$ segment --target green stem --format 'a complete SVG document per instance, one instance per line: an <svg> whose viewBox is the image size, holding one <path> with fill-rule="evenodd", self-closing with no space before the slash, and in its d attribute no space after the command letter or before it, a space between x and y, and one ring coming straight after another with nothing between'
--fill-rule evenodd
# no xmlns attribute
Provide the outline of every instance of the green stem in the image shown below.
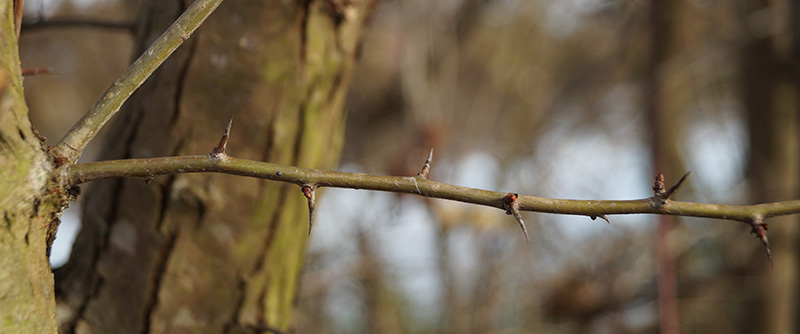
<svg viewBox="0 0 800 334"><path fill-rule="evenodd" d="M413 194L493 207L504 210L503 201L506 193L447 184L428 180L420 176L412 177L386 176L336 171L309 169L230 157L223 154L105 161L72 165L65 168L63 179L69 186L100 179L130 177L151 178L156 176L186 173L209 172L240 175L296 184L343 188L373 190ZM748 222L775 216L800 213L800 200L751 205L730 205L708 204L674 201L655 197L633 200L577 200L557 199L529 196L518 196L519 210L558 214L583 215L593 217L602 217L615 214L658 214L725 219Z"/></svg>
<svg viewBox="0 0 800 334"><path fill-rule="evenodd" d="M218 6L223 0L196 0L125 72L116 80L94 104L89 110L66 134L53 149L54 156L67 158L71 162L77 161L86 146L112 117L118 112L122 105L131 95L184 41L188 39L191 35Z"/></svg>

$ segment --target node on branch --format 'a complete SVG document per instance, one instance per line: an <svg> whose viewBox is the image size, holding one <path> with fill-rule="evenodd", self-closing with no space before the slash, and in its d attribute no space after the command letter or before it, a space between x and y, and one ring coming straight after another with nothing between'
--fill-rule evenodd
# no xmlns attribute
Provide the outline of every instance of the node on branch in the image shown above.
<svg viewBox="0 0 800 334"><path fill-rule="evenodd" d="M301 187L302 192L307 199L308 204L309 216L309 226L308 235L310 236L311 231L313 226L313 218L315 207L315 195L316 185L310 185L306 184Z"/></svg>
<svg viewBox="0 0 800 334"><path fill-rule="evenodd" d="M431 148L429 152L428 156L421 170L417 175L418 176L424 179L427 179L431 166L433 152L433 148Z"/></svg>
<svg viewBox="0 0 800 334"><path fill-rule="evenodd" d="M529 239L526 227L519 211L519 204L517 200L519 195L515 193L508 193L503 199L503 206L506 210L506 214L514 216L518 223L525 237L527 242L529 243Z"/></svg>
<svg viewBox="0 0 800 334"><path fill-rule="evenodd" d="M231 115L229 121L219 142L212 150L211 154L212 156L221 157L225 155L226 148L229 137L233 119L233 115Z"/></svg>
<svg viewBox="0 0 800 334"><path fill-rule="evenodd" d="M749 223L751 227L751 233L755 235L761 242L765 250L767 256L772 268L774 262L772 261L771 252L767 235L768 225L762 222L761 218L755 218Z"/></svg>
<svg viewBox="0 0 800 334"><path fill-rule="evenodd" d="M665 183L665 179L663 173L659 173L656 175L654 184L652 188L654 195L651 199L651 205L658 207L666 203L666 202L671 196L680 186L685 180L689 175L692 171L688 171L673 185L668 189L666 188Z"/></svg>

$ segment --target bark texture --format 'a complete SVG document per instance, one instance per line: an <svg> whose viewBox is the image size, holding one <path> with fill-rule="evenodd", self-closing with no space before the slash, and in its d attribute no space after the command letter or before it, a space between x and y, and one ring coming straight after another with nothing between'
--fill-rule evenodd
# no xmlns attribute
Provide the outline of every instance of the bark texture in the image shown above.
<svg viewBox="0 0 800 334"><path fill-rule="evenodd" d="M282 331L290 330L299 276L306 248L308 229L306 201L299 187L227 175L183 175L159 178L147 183L137 180L114 180L97 183L87 194L82 228L69 263L57 273L60 327L64 333L242 333L276 329ZM103 158L131 158L208 153L217 142L231 113L235 119L227 152L233 156L313 168L335 168L343 142L344 105L350 78L360 45L362 32L373 5L371 1L342 4L335 1L257 2L230 1L223 3L198 32L162 66L134 96L116 124ZM186 1L145 1L138 32L139 50L143 49L181 13Z"/></svg>
<svg viewBox="0 0 800 334"><path fill-rule="evenodd" d="M50 224L56 222L65 202L66 194L55 188L49 172L54 168L37 135L32 129L24 99L16 36L14 32L13 15L13 0L0 5L0 333L55 333L56 328L53 277L46 254L48 242L55 227Z"/></svg>

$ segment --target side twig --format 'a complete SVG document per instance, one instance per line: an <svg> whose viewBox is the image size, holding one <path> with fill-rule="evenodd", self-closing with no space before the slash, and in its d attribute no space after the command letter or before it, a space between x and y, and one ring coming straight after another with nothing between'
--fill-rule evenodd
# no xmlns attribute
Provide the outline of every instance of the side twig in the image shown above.
<svg viewBox="0 0 800 334"><path fill-rule="evenodd" d="M56 28L89 28L115 30L123 32L132 33L135 25L131 22L103 21L82 19L60 18L39 18L35 20L21 23L22 31L24 32L28 32L39 29Z"/></svg>
<svg viewBox="0 0 800 334"><path fill-rule="evenodd" d="M48 68L34 67L36 68L23 68L21 69L21 73L23 77L34 76L44 74L61 74L56 71L54 71Z"/></svg>
<svg viewBox="0 0 800 334"><path fill-rule="evenodd" d="M65 159L67 163L77 161L86 146L106 123L118 112L122 105L131 95L201 24L218 6L223 0L196 0L118 79L114 82L89 110L67 133L52 150L52 154L56 157Z"/></svg>

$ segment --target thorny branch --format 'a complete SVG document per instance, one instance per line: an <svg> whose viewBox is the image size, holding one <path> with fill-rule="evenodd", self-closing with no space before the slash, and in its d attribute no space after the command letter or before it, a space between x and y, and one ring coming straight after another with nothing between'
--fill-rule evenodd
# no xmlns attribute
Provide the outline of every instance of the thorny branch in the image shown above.
<svg viewBox="0 0 800 334"><path fill-rule="evenodd" d="M122 105L140 85L189 37L216 8L223 0L196 0L122 75L118 78L94 104L89 110L67 133L52 150L52 154L56 157L64 160L68 163L77 161L86 146L106 123L117 113Z"/></svg>
<svg viewBox="0 0 800 334"><path fill-rule="evenodd" d="M744 222L751 225L752 231L762 242L770 259L771 255L766 235L767 226L761 221L770 217L800 213L800 200L786 201L752 205L731 205L709 204L675 201L669 198L687 177L689 172L667 190L662 175L657 176L652 197L632 200L569 200L520 195L459 186L429 180L424 177L430 169L431 153L418 176L388 176L346 172L310 169L231 157L224 153L230 130L230 121L219 144L207 155L117 160L68 165L61 168L61 178L65 187L100 179L131 177L150 179L155 176L187 173L208 172L238 175L298 184L309 203L309 234L311 230L314 208L314 192L319 187L328 187L373 190L412 194L498 208L515 217L527 240L528 236L520 211L589 216L592 220L598 217L608 220L607 215L620 214L655 214L724 219Z"/></svg>
<svg viewBox="0 0 800 334"><path fill-rule="evenodd" d="M333 187L406 193L493 207L504 210L503 203L506 193L466 187L412 177L390 176L310 169L230 157L215 159L208 155L112 160L71 165L61 170L65 187L101 179L129 177L146 178L154 176L204 172L211 172L246 176L296 184L300 186L307 184L315 184L319 187ZM668 200L663 205L652 205L652 198L629 200L581 200L559 199L520 195L517 200L520 211L591 216L598 217L617 214L660 214L733 220L749 223L756 217L766 218L800 213L800 200L785 201L752 205L730 205L697 203Z"/></svg>

